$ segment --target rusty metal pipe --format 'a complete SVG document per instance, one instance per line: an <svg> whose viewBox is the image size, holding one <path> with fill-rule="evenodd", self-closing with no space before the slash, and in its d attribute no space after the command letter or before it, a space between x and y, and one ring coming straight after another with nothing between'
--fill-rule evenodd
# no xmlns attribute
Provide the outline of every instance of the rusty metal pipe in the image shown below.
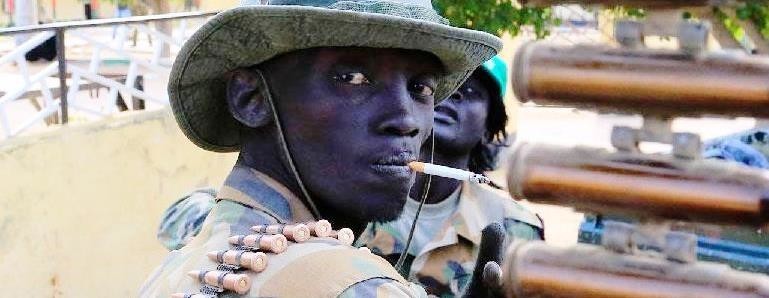
<svg viewBox="0 0 769 298"><path fill-rule="evenodd" d="M533 101L538 104L592 109L596 111L668 116L696 116L709 115L742 116L769 118L769 57L734 53L714 53L692 56L677 51L642 49L634 50L601 46L558 46L542 42L534 42L523 45L516 53L513 72L513 90L521 102Z"/></svg>
<svg viewBox="0 0 769 298"><path fill-rule="evenodd" d="M504 273L503 284L507 297L593 297L609 298L650 297L769 297L769 277L759 274L737 271L724 264L701 262L690 264L683 264L659 258L644 256L618 254L596 246L581 244L567 248L550 247L541 241L520 241L512 244L505 257L502 267Z"/></svg>
<svg viewBox="0 0 769 298"><path fill-rule="evenodd" d="M748 225L759 227L769 223L769 175L764 171L740 165L714 160L683 160L663 155L646 155L634 153L611 152L601 149L581 147L572 148L535 144L521 144L513 154L508 170L508 185L511 195L516 198L523 198L536 203L551 204L572 207L580 211L602 214L623 215L638 218L650 218L695 221L706 223Z"/></svg>

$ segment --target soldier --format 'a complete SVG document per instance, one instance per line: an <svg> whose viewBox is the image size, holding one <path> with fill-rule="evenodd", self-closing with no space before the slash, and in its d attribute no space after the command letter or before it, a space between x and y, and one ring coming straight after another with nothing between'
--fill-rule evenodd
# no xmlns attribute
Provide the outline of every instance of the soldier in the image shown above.
<svg viewBox="0 0 769 298"><path fill-rule="evenodd" d="M458 295L468 282L479 250L481 230L492 222L502 223L510 239L541 239L543 234L542 223L539 218L504 194L485 186L434 176L424 205L420 213L404 267L407 271L402 273L412 279L418 280L426 289L428 293L442 297ZM468 80L446 100L436 106L434 120L435 148L434 163L481 173L495 168L498 151L507 144L506 124L508 119L503 101L507 78L507 67L502 59L495 57L478 68ZM370 224L356 245L365 245L375 253L382 255L392 262L402 254L415 216L426 180L423 176L418 176L401 217L391 222ZM422 160L429 160L430 146L428 141L422 148Z"/></svg>
<svg viewBox="0 0 769 298"><path fill-rule="evenodd" d="M167 297L173 293L218 293L225 289L252 297L365 296L417 296L425 292L404 280L386 261L367 252L350 248L325 238L315 238L300 244L286 244L282 234L266 236L249 231L253 226L278 223L287 224L327 219L335 226L346 226L360 232L368 221L395 219L402 209L415 175L406 164L415 159L430 130L435 99L446 98L478 65L495 54L501 46L500 39L484 33L451 27L433 10L429 1L275 1L265 5L247 5L221 13L198 30L181 50L173 66L169 82L170 102L178 124L190 140L201 148L213 151L240 151L238 161L218 193L217 202L206 219L198 236L180 250L172 251L160 267L154 271L140 291L144 297ZM256 270L244 270L239 265L248 265Z"/></svg>

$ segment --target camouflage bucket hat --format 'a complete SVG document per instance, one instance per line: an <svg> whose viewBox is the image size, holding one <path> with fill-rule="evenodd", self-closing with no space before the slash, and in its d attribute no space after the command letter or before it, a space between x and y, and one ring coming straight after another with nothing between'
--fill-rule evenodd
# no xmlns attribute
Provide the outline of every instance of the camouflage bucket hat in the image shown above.
<svg viewBox="0 0 769 298"><path fill-rule="evenodd" d="M321 47L359 47L411 49L433 53L443 64L446 72L439 77L435 97L437 101L448 97L481 63L494 56L501 47L501 40L491 34L448 26L446 20L434 11L429 0L349 1L321 0L273 0L263 5L244 5L218 14L200 28L182 47L172 67L168 89L171 106L178 124L189 139L203 149L220 152L238 151L240 144L238 129L240 125L228 112L225 97L225 74L237 68L256 65L278 55L302 49Z"/></svg>

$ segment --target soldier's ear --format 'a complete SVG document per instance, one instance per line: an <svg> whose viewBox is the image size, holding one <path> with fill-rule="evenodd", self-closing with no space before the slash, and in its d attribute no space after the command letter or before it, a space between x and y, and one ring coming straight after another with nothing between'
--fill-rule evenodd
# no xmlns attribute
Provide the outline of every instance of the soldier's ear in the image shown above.
<svg viewBox="0 0 769 298"><path fill-rule="evenodd" d="M258 128L269 124L273 118L271 107L267 97L270 96L266 82L258 70L253 69L239 68L229 73L226 91L228 108L234 118L247 127Z"/></svg>

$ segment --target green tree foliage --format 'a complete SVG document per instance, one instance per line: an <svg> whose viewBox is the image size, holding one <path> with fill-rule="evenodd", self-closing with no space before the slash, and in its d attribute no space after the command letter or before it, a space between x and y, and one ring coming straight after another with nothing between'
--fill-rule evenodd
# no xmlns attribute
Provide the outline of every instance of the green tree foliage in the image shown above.
<svg viewBox="0 0 769 298"><path fill-rule="evenodd" d="M549 26L558 24L559 20L553 19L550 8L535 8L521 7L511 0L479 0L475 1L459 0L434 0L433 4L440 13L450 21L452 25L486 32L500 36L506 32L514 36L520 34L522 26L531 25L538 39L549 35Z"/></svg>
<svg viewBox="0 0 769 298"><path fill-rule="evenodd" d="M721 22L724 27L730 34L734 40L738 41L742 41L745 37L745 32L743 28L718 7L713 7L713 13L717 20Z"/></svg>
<svg viewBox="0 0 769 298"><path fill-rule="evenodd" d="M744 3L736 9L736 16L742 20L750 20L756 27L763 38L769 41L769 1L763 0L751 0Z"/></svg>

